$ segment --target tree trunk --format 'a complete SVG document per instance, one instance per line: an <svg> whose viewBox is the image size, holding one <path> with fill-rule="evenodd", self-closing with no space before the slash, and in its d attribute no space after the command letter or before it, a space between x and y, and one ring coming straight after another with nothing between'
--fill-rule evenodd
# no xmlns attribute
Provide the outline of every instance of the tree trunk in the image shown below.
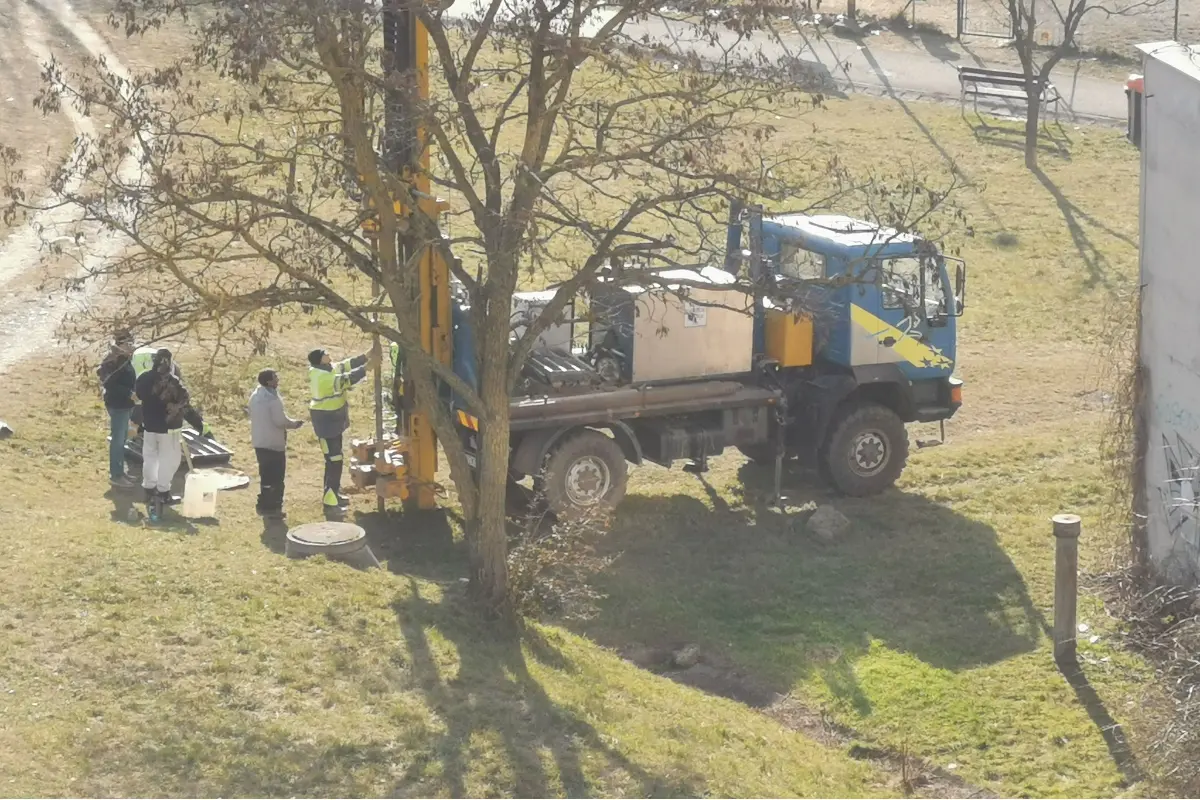
<svg viewBox="0 0 1200 800"><path fill-rule="evenodd" d="M507 553L506 498L509 456L509 439L507 369L508 364L507 317L503 317L503 330L486 332L480 351L480 395L489 419L481 423L477 476L478 500L474 518L468 520L468 539L471 564L471 586L473 594L490 612L502 615L507 614Z"/></svg>
<svg viewBox="0 0 1200 800"><path fill-rule="evenodd" d="M1039 119L1040 111L1040 97L1036 88L1029 87L1027 91L1027 114L1025 124L1025 164L1028 169L1033 170L1037 168L1038 160Z"/></svg>
<svg viewBox="0 0 1200 800"><path fill-rule="evenodd" d="M488 611L501 615L507 614L507 553L506 498L509 449L508 423L506 419L482 423L481 428L478 477L479 493L475 519L469 521L468 535L471 542L471 591ZM488 402L488 395L484 394L484 402Z"/></svg>

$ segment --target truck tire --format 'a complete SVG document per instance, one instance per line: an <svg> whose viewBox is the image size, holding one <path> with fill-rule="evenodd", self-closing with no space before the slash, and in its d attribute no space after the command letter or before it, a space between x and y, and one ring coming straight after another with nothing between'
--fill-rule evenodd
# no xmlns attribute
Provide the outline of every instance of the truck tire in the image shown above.
<svg viewBox="0 0 1200 800"><path fill-rule="evenodd" d="M597 431L584 429L566 436L554 447L547 460L537 484L544 496L548 509L561 518L578 518L592 512L607 512L615 509L625 495L627 487L627 466L624 454L615 440Z"/></svg>
<svg viewBox="0 0 1200 800"><path fill-rule="evenodd" d="M908 440L906 427L898 415L887 407L872 403L850 405L834 419L820 457L821 471L838 491L848 496L863 497L878 494L893 486L903 472L908 456Z"/></svg>

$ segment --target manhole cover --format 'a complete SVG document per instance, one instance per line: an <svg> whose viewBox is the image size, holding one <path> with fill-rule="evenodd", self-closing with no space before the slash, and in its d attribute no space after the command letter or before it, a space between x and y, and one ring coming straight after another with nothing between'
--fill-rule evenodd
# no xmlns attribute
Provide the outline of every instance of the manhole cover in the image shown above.
<svg viewBox="0 0 1200 800"><path fill-rule="evenodd" d="M339 522L318 522L302 525L288 532L287 538L298 544L310 547L337 547L352 544L365 539L365 532L361 527L351 523Z"/></svg>

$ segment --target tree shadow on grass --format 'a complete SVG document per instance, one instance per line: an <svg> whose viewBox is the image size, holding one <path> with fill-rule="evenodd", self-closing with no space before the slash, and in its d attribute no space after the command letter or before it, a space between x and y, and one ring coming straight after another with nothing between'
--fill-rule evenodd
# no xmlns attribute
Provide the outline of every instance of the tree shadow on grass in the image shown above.
<svg viewBox="0 0 1200 800"><path fill-rule="evenodd" d="M465 547L455 533L456 527L461 528L459 516L451 509L440 508L426 511L400 511L390 509L382 513L374 512L355 514L353 521L364 529L368 544L375 556L393 574L414 575L443 584L455 582L468 574Z"/></svg>
<svg viewBox="0 0 1200 800"><path fill-rule="evenodd" d="M1109 274L1112 266L1104 252L1095 244L1084 225L1085 223L1116 239L1136 249L1138 244L1130 237L1114 230L1081 209L1071 201L1043 170L1036 168L1034 174L1042 185L1051 195L1058 206L1080 256L1084 262L1088 272L1087 287L1092 288L1099 285L1111 290L1112 286Z"/></svg>
<svg viewBox="0 0 1200 800"><path fill-rule="evenodd" d="M771 492L771 471L747 465L741 473L746 508L732 508L719 498L708 505L689 495L628 495L605 547L621 554L601 583L608 596L601 615L583 628L588 635L609 646L697 644L764 682L766 690L785 695L800 681L818 674L834 696L866 715L871 708L855 677L854 663L868 652L873 639L936 668L958 671L997 662L1036 649L1047 624L1030 599L1023 578L1004 551L993 529L922 497L894 490L870 499L832 498L820 489L794 489L784 494L791 511L781 513L765 506ZM797 512L806 503L831 501L851 519L853 528L833 541L823 541L806 530L807 514Z"/></svg>
<svg viewBox="0 0 1200 800"><path fill-rule="evenodd" d="M473 788L467 784L473 753L480 739L498 741L515 783L511 792L517 797L590 796L595 792L585 772L585 761L605 775L618 771L636 783L634 794L641 796L695 796L699 788L690 781L669 780L645 770L609 745L594 727L554 702L529 670L524 648L546 667L560 671L574 671L571 662L535 630L482 624L462 591L446 591L437 603L424 599L417 581L410 579L408 596L393 605L417 685L425 695L427 704L441 715L446 731L408 768L395 789L397 795L419 795L429 790L431 776L436 776L452 797L468 796ZM428 634L434 627L455 649L459 667L452 678L443 673ZM553 762L552 771L543 755Z"/></svg>
<svg viewBox="0 0 1200 800"><path fill-rule="evenodd" d="M1023 154L1025 150L1025 136L1023 127L1019 129L1010 125L1001 124L997 125L988 124L981 113L979 123L967 122L977 142L990 146L1007 149ZM1037 147L1039 154L1056 158L1066 162L1071 160L1071 140L1063 130L1059 136L1052 133L1048 127L1043 127L1039 132Z"/></svg>

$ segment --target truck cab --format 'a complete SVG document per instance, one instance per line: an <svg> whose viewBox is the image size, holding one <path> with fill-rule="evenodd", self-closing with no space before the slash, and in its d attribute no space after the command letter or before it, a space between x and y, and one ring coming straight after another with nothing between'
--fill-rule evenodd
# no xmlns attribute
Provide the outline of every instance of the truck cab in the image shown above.
<svg viewBox="0 0 1200 800"><path fill-rule="evenodd" d="M829 365L847 367L866 377L888 373L915 382L945 379L953 372L956 350L956 321L964 306L965 268L961 261L949 260L955 271L952 279L946 258L932 244L914 236L838 215L791 215L766 216L761 222L762 257L758 268L768 270L783 292L790 283L804 285L821 295L813 319L816 356Z"/></svg>
<svg viewBox="0 0 1200 800"><path fill-rule="evenodd" d="M830 449L846 452L839 436L861 437L866 450L849 443L849 452L877 454L830 475L836 487L848 494L873 494L896 480L908 455L903 423L946 421L961 407L961 381L954 377L957 320L965 305L965 263L943 255L933 243L913 235L841 215L763 214L758 208L734 209L729 232L727 269L743 269L763 289L756 313L755 352L775 365L788 392L793 422L786 429L788 455L818 454L823 471L830 472ZM873 418L875 430L837 432L854 415ZM742 234L748 227L749 248L741 249ZM765 460L767 453L750 451L753 460Z"/></svg>

